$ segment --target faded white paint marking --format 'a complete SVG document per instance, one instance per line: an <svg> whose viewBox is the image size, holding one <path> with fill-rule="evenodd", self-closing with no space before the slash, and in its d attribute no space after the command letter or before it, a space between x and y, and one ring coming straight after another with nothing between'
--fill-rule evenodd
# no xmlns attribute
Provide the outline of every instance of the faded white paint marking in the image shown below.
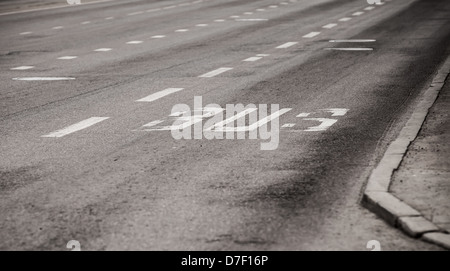
<svg viewBox="0 0 450 271"><path fill-rule="evenodd" d="M112 50L112 48L100 48L93 51L100 52L107 52Z"/></svg>
<svg viewBox="0 0 450 271"><path fill-rule="evenodd" d="M128 42L126 43L128 44L132 44L130 45L139 44L143 43L143 41L130 41Z"/></svg>
<svg viewBox="0 0 450 271"><path fill-rule="evenodd" d="M282 128L292 128L297 124L292 123L289 123L282 125Z"/></svg>
<svg viewBox="0 0 450 271"><path fill-rule="evenodd" d="M162 9L159 8L155 8L157 9L150 9L145 12L149 12L148 13L159 11Z"/></svg>
<svg viewBox="0 0 450 271"><path fill-rule="evenodd" d="M303 38L312 38L317 36L322 32L312 32L308 34L303 36Z"/></svg>
<svg viewBox="0 0 450 271"><path fill-rule="evenodd" d="M54 81L71 80L75 80L75 78L67 77L19 77L17 78L13 78L13 80L24 81Z"/></svg>
<svg viewBox="0 0 450 271"><path fill-rule="evenodd" d="M200 27L205 27L209 25L207 24L198 24L195 26Z"/></svg>
<svg viewBox="0 0 450 271"><path fill-rule="evenodd" d="M31 32L24 32L20 33L20 35L28 35L33 33Z"/></svg>
<svg viewBox="0 0 450 271"><path fill-rule="evenodd" d="M223 131L224 127L226 129L224 126L237 120L257 110L257 108L249 108L237 114L214 125L203 130L208 131L214 130L217 131Z"/></svg>
<svg viewBox="0 0 450 271"><path fill-rule="evenodd" d="M264 21L268 21L268 19L256 18L252 19L235 19L235 21L246 22L255 22Z"/></svg>
<svg viewBox="0 0 450 271"><path fill-rule="evenodd" d="M57 59L62 60L70 60L78 58L77 56L62 56L64 57L60 57Z"/></svg>
<svg viewBox="0 0 450 271"><path fill-rule="evenodd" d="M375 7L371 6L367 7L363 10L369 11L375 9Z"/></svg>
<svg viewBox="0 0 450 271"><path fill-rule="evenodd" d="M223 19L218 19L214 20L214 22L225 22L225 20Z"/></svg>
<svg viewBox="0 0 450 271"><path fill-rule="evenodd" d="M167 6L162 9L165 10L172 9L178 7L175 5L171 5L173 6Z"/></svg>
<svg viewBox="0 0 450 271"><path fill-rule="evenodd" d="M278 6L276 5L273 5L269 6L269 8L278 8Z"/></svg>
<svg viewBox="0 0 450 271"><path fill-rule="evenodd" d="M34 68L34 66L18 66L20 67L11 68L11 70L28 70Z"/></svg>
<svg viewBox="0 0 450 271"><path fill-rule="evenodd" d="M340 108L330 108L328 109L322 109L322 111L325 111L333 114L331 115L334 117L341 116L345 116L349 110L350 109Z"/></svg>
<svg viewBox="0 0 450 271"><path fill-rule="evenodd" d="M224 68L220 68L216 70L209 72L198 77L205 78L210 78L218 75L231 70L234 68L222 67Z"/></svg>
<svg viewBox="0 0 450 271"><path fill-rule="evenodd" d="M333 23L329 24L326 25L322 27L324 28L327 29L330 29L335 27L339 24Z"/></svg>
<svg viewBox="0 0 450 271"><path fill-rule="evenodd" d="M85 21L80 24L84 25L89 24L92 22L88 21Z"/></svg>
<svg viewBox="0 0 450 271"><path fill-rule="evenodd" d="M344 51L373 51L373 48L325 48L325 50Z"/></svg>
<svg viewBox="0 0 450 271"><path fill-rule="evenodd" d="M248 58L242 61L249 62L254 62L259 60L263 58L261 57L252 57Z"/></svg>
<svg viewBox="0 0 450 271"><path fill-rule="evenodd" d="M321 124L317 126L307 128L305 131L312 132L325 131L337 122L338 121L334 119L324 118L305 118L304 120L318 121L322 123Z"/></svg>
<svg viewBox="0 0 450 271"><path fill-rule="evenodd" d="M106 17L105 20L110 20L114 19L114 17Z"/></svg>
<svg viewBox="0 0 450 271"><path fill-rule="evenodd" d="M175 30L175 32L187 32L190 30L186 29L177 29L179 30Z"/></svg>
<svg viewBox="0 0 450 271"><path fill-rule="evenodd" d="M293 109L291 108L285 108L275 112L269 116L266 117L254 123L249 126L243 127L224 127L220 130L216 129L215 131L232 132L246 132L253 131L262 126L268 123Z"/></svg>
<svg viewBox="0 0 450 271"><path fill-rule="evenodd" d="M269 54L258 54L257 56L262 57L266 57L271 55Z"/></svg>
<svg viewBox="0 0 450 271"><path fill-rule="evenodd" d="M295 45L299 43L297 42L288 42L286 43L281 45L275 48L280 49L285 49Z"/></svg>
<svg viewBox="0 0 450 271"><path fill-rule="evenodd" d="M328 42L335 43L363 43L374 42L377 40L371 39L351 39L347 40L331 40Z"/></svg>
<svg viewBox="0 0 450 271"><path fill-rule="evenodd" d="M347 17L339 19L340 22L346 22L352 20L352 18Z"/></svg>
<svg viewBox="0 0 450 271"><path fill-rule="evenodd" d="M355 16L359 16L365 13L363 12L356 12L351 15Z"/></svg>
<svg viewBox="0 0 450 271"><path fill-rule="evenodd" d="M144 98L137 100L137 102L152 102L169 95L180 91L184 89L182 88L169 88L167 89L166 89L150 95Z"/></svg>
<svg viewBox="0 0 450 271"><path fill-rule="evenodd" d="M295 117L301 118L304 118L309 116L312 114L310 113L300 113L300 114Z"/></svg>
<svg viewBox="0 0 450 271"><path fill-rule="evenodd" d="M143 11L137 11L139 12L135 12L127 14L129 16L131 16L143 14Z"/></svg>
<svg viewBox="0 0 450 271"><path fill-rule="evenodd" d="M62 26L56 26L51 29L56 30L57 30L65 28Z"/></svg>
<svg viewBox="0 0 450 271"><path fill-rule="evenodd" d="M267 10L265 9L259 8L261 9L257 9L257 11L262 12Z"/></svg>
<svg viewBox="0 0 450 271"><path fill-rule="evenodd" d="M232 15L234 16L230 16L230 18L240 18L240 16L236 15Z"/></svg>
<svg viewBox="0 0 450 271"><path fill-rule="evenodd" d="M251 15L255 13L252 12L245 12L244 15Z"/></svg>
<svg viewBox="0 0 450 271"><path fill-rule="evenodd" d="M164 122L164 120L155 120L157 121L153 121L147 124L146 124L142 126L147 128L155 126L160 124Z"/></svg>
<svg viewBox="0 0 450 271"><path fill-rule="evenodd" d="M164 35L156 35L151 37L153 39L161 39L167 37Z"/></svg>
<svg viewBox="0 0 450 271"><path fill-rule="evenodd" d="M58 138L68 135L73 133L87 128L103 121L110 118L106 117L93 117L88 119L87 119L75 124L54 132L50 133L51 134L41 136L41 137Z"/></svg>

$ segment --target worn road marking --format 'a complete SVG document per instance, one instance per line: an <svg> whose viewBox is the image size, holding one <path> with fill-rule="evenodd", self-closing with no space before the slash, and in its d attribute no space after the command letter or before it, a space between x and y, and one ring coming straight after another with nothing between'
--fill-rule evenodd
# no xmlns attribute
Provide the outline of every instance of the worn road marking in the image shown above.
<svg viewBox="0 0 450 271"><path fill-rule="evenodd" d="M373 48L326 48L323 50L327 50L344 51L373 51Z"/></svg>
<svg viewBox="0 0 450 271"><path fill-rule="evenodd" d="M335 27L339 24L332 23L330 24L326 24L328 25L323 26L323 28L328 29L330 29Z"/></svg>
<svg viewBox="0 0 450 271"><path fill-rule="evenodd" d="M70 80L75 80L75 78L67 77L19 77L17 78L13 78L13 80L24 81L53 81Z"/></svg>
<svg viewBox="0 0 450 271"><path fill-rule="evenodd" d="M205 27L209 25L207 24L198 24L195 26L200 27Z"/></svg>
<svg viewBox="0 0 450 271"><path fill-rule="evenodd" d="M337 43L363 43L370 42L374 42L377 40L371 39L350 39L348 40L331 40L328 42Z"/></svg>
<svg viewBox="0 0 450 271"><path fill-rule="evenodd" d="M100 52L107 52L112 50L112 48L100 48L93 51Z"/></svg>
<svg viewBox="0 0 450 271"><path fill-rule="evenodd" d="M217 131L225 131L223 130L227 128L224 126L237 120L257 110L257 108L249 108L231 117L213 125L214 126L209 127L203 130L208 131L214 130ZM218 129L221 128L223 129Z"/></svg>
<svg viewBox="0 0 450 271"><path fill-rule="evenodd" d="M89 24L92 22L88 21L85 21L80 24L84 25Z"/></svg>
<svg viewBox="0 0 450 271"><path fill-rule="evenodd" d="M28 35L33 33L31 32L27 31L29 32L23 32L19 34L21 35Z"/></svg>
<svg viewBox="0 0 450 271"><path fill-rule="evenodd" d="M247 62L254 62L259 60L263 58L261 57L252 57L248 58L242 61Z"/></svg>
<svg viewBox="0 0 450 271"><path fill-rule="evenodd" d="M127 42L127 44L140 44L144 42L142 41L131 41Z"/></svg>
<svg viewBox="0 0 450 271"><path fill-rule="evenodd" d="M356 12L351 15L355 16L359 16L365 13L363 12Z"/></svg>
<svg viewBox="0 0 450 271"><path fill-rule="evenodd" d="M340 22L346 22L351 20L353 18L346 17L344 18L339 19Z"/></svg>
<svg viewBox="0 0 450 271"><path fill-rule="evenodd" d="M65 28L62 26L56 26L51 29L56 30L57 30Z"/></svg>
<svg viewBox="0 0 450 271"><path fill-rule="evenodd" d="M154 35L156 36L152 36L151 38L156 39L161 39L167 37L164 35Z"/></svg>
<svg viewBox="0 0 450 271"><path fill-rule="evenodd" d="M299 43L297 42L288 42L286 43L281 45L275 48L280 49L285 49L295 45Z"/></svg>
<svg viewBox="0 0 450 271"><path fill-rule="evenodd" d="M321 109L321 111L323 111L327 112L332 113L332 115L333 117L342 116L346 115L349 110L350 109L340 108L330 108L328 109Z"/></svg>
<svg viewBox="0 0 450 271"><path fill-rule="evenodd" d="M177 29L179 30L175 30L175 32L187 32L190 30L186 29Z"/></svg>
<svg viewBox="0 0 450 271"><path fill-rule="evenodd" d="M303 38L311 38L315 37L321 33L322 32L312 32L308 34L303 36Z"/></svg>
<svg viewBox="0 0 450 271"><path fill-rule="evenodd" d="M318 121L322 123L321 124L317 126L307 128L305 131L311 132L324 131L326 130L336 123L337 121L336 119L320 118L305 118L304 120Z"/></svg>
<svg viewBox="0 0 450 271"><path fill-rule="evenodd" d="M282 128L291 128L295 126L297 124L292 123L289 123L282 125L281 129Z"/></svg>
<svg viewBox="0 0 450 271"><path fill-rule="evenodd" d="M87 119L75 124L54 132L50 133L51 134L40 136L42 137L59 138L87 128L105 120L109 118L107 117L93 117L88 119Z"/></svg>
<svg viewBox="0 0 450 271"><path fill-rule="evenodd" d="M137 100L137 102L152 102L169 95L180 91L184 89L182 88L169 88L167 89L166 89L150 95L144 98Z"/></svg>
<svg viewBox="0 0 450 271"><path fill-rule="evenodd" d="M375 7L371 6L367 7L363 10L369 11L375 9Z"/></svg>
<svg viewBox="0 0 450 271"><path fill-rule="evenodd" d="M302 118L307 117L312 113L300 113L300 114L295 117Z"/></svg>
<svg viewBox="0 0 450 271"><path fill-rule="evenodd" d="M70 60L75 59L78 57L76 56L64 56L62 57L57 58L60 60Z"/></svg>
<svg viewBox="0 0 450 271"><path fill-rule="evenodd" d="M11 68L11 70L28 70L34 68L34 66L18 66L20 67Z"/></svg>
<svg viewBox="0 0 450 271"><path fill-rule="evenodd" d="M210 78L218 75L233 69L234 68L222 67L224 68L220 68L216 70L209 72L198 77L205 78Z"/></svg>
<svg viewBox="0 0 450 271"><path fill-rule="evenodd" d="M254 19L235 19L235 21L246 22L255 22L264 21L268 21L268 19L256 18Z"/></svg>

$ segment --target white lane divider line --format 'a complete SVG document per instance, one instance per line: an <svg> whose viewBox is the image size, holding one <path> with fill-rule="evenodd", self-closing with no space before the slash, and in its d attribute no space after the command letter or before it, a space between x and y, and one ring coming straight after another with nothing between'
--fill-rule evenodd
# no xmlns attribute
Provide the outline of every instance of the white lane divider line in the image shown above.
<svg viewBox="0 0 450 271"><path fill-rule="evenodd" d="M168 88L166 89L150 95L144 98L137 100L137 102L152 102L169 95L180 91L184 90L184 88Z"/></svg>
<svg viewBox="0 0 450 271"><path fill-rule="evenodd" d="M264 21L268 21L268 19L259 18L255 18L253 19L235 19L235 21L242 22L257 22Z"/></svg>
<svg viewBox="0 0 450 271"><path fill-rule="evenodd" d="M312 32L308 34L303 36L303 38L312 38L317 36L322 32Z"/></svg>
<svg viewBox="0 0 450 271"><path fill-rule="evenodd" d="M207 73L199 76L201 78L209 78L214 77L228 71L232 70L234 68L223 67Z"/></svg>
<svg viewBox="0 0 450 271"><path fill-rule="evenodd" d="M251 15L255 13L252 12L245 12L244 15Z"/></svg>
<svg viewBox="0 0 450 271"><path fill-rule="evenodd" d="M238 15L233 15L229 17L235 19L237 18L240 18L240 16Z"/></svg>
<svg viewBox="0 0 450 271"><path fill-rule="evenodd" d="M110 20L114 19L114 17L106 17L105 20Z"/></svg>
<svg viewBox="0 0 450 271"><path fill-rule="evenodd" d="M85 21L80 24L84 25L89 24L92 22L88 21Z"/></svg>
<svg viewBox="0 0 450 271"><path fill-rule="evenodd" d="M254 62L259 60L263 58L261 57L252 57L248 58L242 61L247 62Z"/></svg>
<svg viewBox="0 0 450 271"><path fill-rule="evenodd" d="M342 51L373 51L373 48L326 48L323 50L327 50Z"/></svg>
<svg viewBox="0 0 450 271"><path fill-rule="evenodd" d="M137 44L141 44L144 42L142 41L130 41L125 44L128 44L133 45Z"/></svg>
<svg viewBox="0 0 450 271"><path fill-rule="evenodd" d="M163 8L163 10L167 10L172 9L178 7L175 5L171 5L173 6L167 6Z"/></svg>
<svg viewBox="0 0 450 271"><path fill-rule="evenodd" d="M262 12L267 10L263 8L258 9L256 11Z"/></svg>
<svg viewBox="0 0 450 271"><path fill-rule="evenodd" d="M145 13L142 11L137 11L139 12L135 12L127 14L129 16L139 15Z"/></svg>
<svg viewBox="0 0 450 271"><path fill-rule="evenodd" d="M161 39L167 37L164 35L156 35L151 37L153 39Z"/></svg>
<svg viewBox="0 0 450 271"><path fill-rule="evenodd" d="M276 5L273 5L269 6L269 8L278 8L278 6Z"/></svg>
<svg viewBox="0 0 450 271"><path fill-rule="evenodd" d="M224 22L227 20L221 19L218 19L214 20L214 22Z"/></svg>
<svg viewBox="0 0 450 271"><path fill-rule="evenodd" d="M23 32L19 34L21 35L28 35L33 33L31 32L27 31L29 32Z"/></svg>
<svg viewBox="0 0 450 271"><path fill-rule="evenodd" d="M310 132L326 131L329 128L337 122L339 120L334 119L324 118L306 118L303 120L317 121L321 122L321 124L317 126L307 128L305 131Z"/></svg>
<svg viewBox="0 0 450 271"><path fill-rule="evenodd" d="M56 59L63 60L70 60L78 58L77 56L63 56Z"/></svg>
<svg viewBox="0 0 450 271"><path fill-rule="evenodd" d="M103 121L107 119L109 119L109 117L94 117L87 119L73 125L67 127L60 130L58 130L49 134L40 137L57 138L63 137L65 136L76 132L87 128Z"/></svg>
<svg viewBox="0 0 450 271"><path fill-rule="evenodd" d="M376 40L374 39L350 39L346 40L331 40L328 42L335 43L363 43L376 42Z"/></svg>
<svg viewBox="0 0 450 271"><path fill-rule="evenodd" d="M359 16L365 13L363 12L356 12L351 15L355 16Z"/></svg>
<svg viewBox="0 0 450 271"><path fill-rule="evenodd" d="M33 66L20 66L18 67L12 68L9 70L27 70L32 69L35 67Z"/></svg>
<svg viewBox="0 0 450 271"><path fill-rule="evenodd" d="M97 52L107 52L112 50L112 48L100 48L93 51Z"/></svg>
<svg viewBox="0 0 450 271"><path fill-rule="evenodd" d="M326 25L322 27L324 28L327 29L330 29L335 27L339 24L333 23L329 24Z"/></svg>
<svg viewBox="0 0 450 271"><path fill-rule="evenodd" d="M62 26L56 26L51 29L56 30L57 30L65 28Z"/></svg>
<svg viewBox="0 0 450 271"><path fill-rule="evenodd" d="M205 27L209 25L207 24L198 24L195 26L200 27Z"/></svg>
<svg viewBox="0 0 450 271"><path fill-rule="evenodd" d="M345 17L338 20L341 22L346 22L351 20L353 19L349 17Z"/></svg>
<svg viewBox="0 0 450 271"><path fill-rule="evenodd" d="M183 32L187 32L190 30L186 29L179 29L177 30L174 31L180 33Z"/></svg>
<svg viewBox="0 0 450 271"><path fill-rule="evenodd" d="M159 11L162 9L159 8L155 8L157 9L150 9L145 12L149 12L148 13Z"/></svg>
<svg viewBox="0 0 450 271"><path fill-rule="evenodd" d="M13 80L22 81L56 81L71 80L75 80L75 78L69 77L19 77L17 78L13 78Z"/></svg>
<svg viewBox="0 0 450 271"><path fill-rule="evenodd" d="M275 48L280 49L285 49L295 45L299 43L297 42L288 42L286 43L281 45Z"/></svg>
<svg viewBox="0 0 450 271"><path fill-rule="evenodd" d="M374 9L376 8L374 6L370 6L368 7L367 7L363 10L370 11Z"/></svg>

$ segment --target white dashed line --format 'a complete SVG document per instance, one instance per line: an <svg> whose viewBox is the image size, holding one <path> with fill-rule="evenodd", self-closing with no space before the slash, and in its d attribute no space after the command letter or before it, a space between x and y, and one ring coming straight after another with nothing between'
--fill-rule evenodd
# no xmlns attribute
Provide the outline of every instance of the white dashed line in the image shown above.
<svg viewBox="0 0 450 271"><path fill-rule="evenodd" d="M351 20L353 18L346 17L344 18L339 19L340 22L346 22Z"/></svg>
<svg viewBox="0 0 450 271"><path fill-rule="evenodd" d="M234 16L230 16L230 18L240 18L240 16L236 15L232 15Z"/></svg>
<svg viewBox="0 0 450 271"><path fill-rule="evenodd" d="M257 9L257 11L261 12L266 11L266 9Z"/></svg>
<svg viewBox="0 0 450 271"><path fill-rule="evenodd" d="M369 11L375 9L375 7L371 6L367 7L363 10Z"/></svg>
<svg viewBox="0 0 450 271"><path fill-rule="evenodd" d="M19 77L17 78L13 78L13 80L24 81L53 81L70 80L75 80L75 78L67 77Z"/></svg>
<svg viewBox="0 0 450 271"><path fill-rule="evenodd" d="M111 20L115 18L113 17L109 17L105 18L105 20Z"/></svg>
<svg viewBox="0 0 450 271"><path fill-rule="evenodd" d="M200 27L205 27L209 25L207 24L198 24L195 26Z"/></svg>
<svg viewBox="0 0 450 271"><path fill-rule="evenodd" d="M178 7L174 5L172 6L168 6L163 8L163 10L166 10L175 8Z"/></svg>
<svg viewBox="0 0 450 271"><path fill-rule="evenodd" d="M63 26L56 26L51 29L55 30L63 29Z"/></svg>
<svg viewBox="0 0 450 271"><path fill-rule="evenodd" d="M266 57L271 55L269 54L258 54L257 56L262 57Z"/></svg>
<svg viewBox="0 0 450 271"><path fill-rule="evenodd" d="M150 95L137 101L138 102L152 102L169 95L180 91L184 89L182 88L169 88L164 90Z"/></svg>
<svg viewBox="0 0 450 271"><path fill-rule="evenodd" d="M269 6L269 8L278 8L278 6L276 5L273 5Z"/></svg>
<svg viewBox="0 0 450 271"><path fill-rule="evenodd" d="M235 21L242 22L257 22L264 21L268 21L268 19L256 18L254 19L235 19Z"/></svg>
<svg viewBox="0 0 450 271"><path fill-rule="evenodd" d="M216 19L218 20L214 20L214 22L225 22L225 20L223 19Z"/></svg>
<svg viewBox="0 0 450 271"><path fill-rule="evenodd" d="M291 128L295 126L297 124L292 123L289 123L285 124L281 127L284 128Z"/></svg>
<svg viewBox="0 0 450 271"><path fill-rule="evenodd" d="M247 62L254 62L259 60L263 58L261 57L252 57L248 58L242 61Z"/></svg>
<svg viewBox="0 0 450 271"><path fill-rule="evenodd" d="M127 14L129 16L131 16L143 14L143 11L137 11L139 12L135 12Z"/></svg>
<svg viewBox="0 0 450 271"><path fill-rule="evenodd" d="M351 15L355 16L359 16L365 13L363 12L356 12Z"/></svg>
<svg viewBox="0 0 450 271"><path fill-rule="evenodd" d="M251 15L255 13L252 12L245 12L244 15Z"/></svg>
<svg viewBox="0 0 450 271"><path fill-rule="evenodd" d="M281 45L275 48L280 49L285 49L297 44L299 43L297 42L288 42L286 43Z"/></svg>
<svg viewBox="0 0 450 271"><path fill-rule="evenodd" d="M303 38L311 38L315 37L321 33L322 32L312 32L308 34L303 36Z"/></svg>
<svg viewBox="0 0 450 271"><path fill-rule="evenodd" d="M42 137L55 138L59 138L73 133L87 128L103 121L110 118L106 117L93 117L88 119L87 119L73 125L67 127L63 129L50 133L51 134L40 136Z"/></svg>
<svg viewBox="0 0 450 271"><path fill-rule="evenodd" d="M28 35L33 33L31 32L24 32L20 33L20 35Z"/></svg>
<svg viewBox="0 0 450 271"><path fill-rule="evenodd" d="M218 69L207 73L199 76L201 78L210 78L218 75L233 69L234 68L230 68L224 67L225 68L220 68Z"/></svg>
<svg viewBox="0 0 450 271"><path fill-rule="evenodd" d="M335 43L361 43L372 42L376 42L376 40L372 39L350 39L348 40L331 40L328 42Z"/></svg>
<svg viewBox="0 0 450 271"><path fill-rule="evenodd" d="M145 11L149 13L158 11L162 10L159 8L155 8L157 9L152 9Z"/></svg>
<svg viewBox="0 0 450 271"><path fill-rule="evenodd" d="M175 32L187 32L190 30L186 29L177 29L179 30L175 30Z"/></svg>
<svg viewBox="0 0 450 271"><path fill-rule="evenodd" d="M325 48L325 50L329 50L342 51L373 51L373 48Z"/></svg>
<svg viewBox="0 0 450 271"><path fill-rule="evenodd" d="M85 21L80 24L84 25L89 24L92 22L88 21Z"/></svg>
<svg viewBox="0 0 450 271"><path fill-rule="evenodd" d="M326 25L322 27L324 28L327 29L329 29L333 28L337 26L337 24L333 23L329 24Z"/></svg>
<svg viewBox="0 0 450 271"><path fill-rule="evenodd" d="M75 59L78 57L76 56L64 56L62 57L57 58L60 60L70 60Z"/></svg>
<svg viewBox="0 0 450 271"><path fill-rule="evenodd" d="M126 43L128 44L135 45L136 44L140 44L144 42L142 41L130 41Z"/></svg>
<svg viewBox="0 0 450 271"><path fill-rule="evenodd" d="M35 67L33 66L18 66L20 67L11 68L11 70L27 70L32 69Z"/></svg>
<svg viewBox="0 0 450 271"><path fill-rule="evenodd" d="M151 37L153 39L161 39L167 37L164 35L156 35Z"/></svg>
<svg viewBox="0 0 450 271"><path fill-rule="evenodd" d="M112 50L112 48L100 48L93 51L97 52L107 52Z"/></svg>

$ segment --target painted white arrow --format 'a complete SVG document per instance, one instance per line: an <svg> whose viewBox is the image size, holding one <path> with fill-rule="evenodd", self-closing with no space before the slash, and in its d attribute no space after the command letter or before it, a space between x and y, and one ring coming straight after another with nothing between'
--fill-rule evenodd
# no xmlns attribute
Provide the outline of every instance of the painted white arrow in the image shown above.
<svg viewBox="0 0 450 271"><path fill-rule="evenodd" d="M322 109L322 111L325 111L333 114L331 115L334 117L338 116L342 116L346 115L349 110L350 109L340 108L332 108L328 109Z"/></svg>
<svg viewBox="0 0 450 271"><path fill-rule="evenodd" d="M334 119L324 118L305 118L304 120L318 121L322 123L321 124L317 126L307 128L305 131L311 132L324 131L326 130L337 122L338 121Z"/></svg>

